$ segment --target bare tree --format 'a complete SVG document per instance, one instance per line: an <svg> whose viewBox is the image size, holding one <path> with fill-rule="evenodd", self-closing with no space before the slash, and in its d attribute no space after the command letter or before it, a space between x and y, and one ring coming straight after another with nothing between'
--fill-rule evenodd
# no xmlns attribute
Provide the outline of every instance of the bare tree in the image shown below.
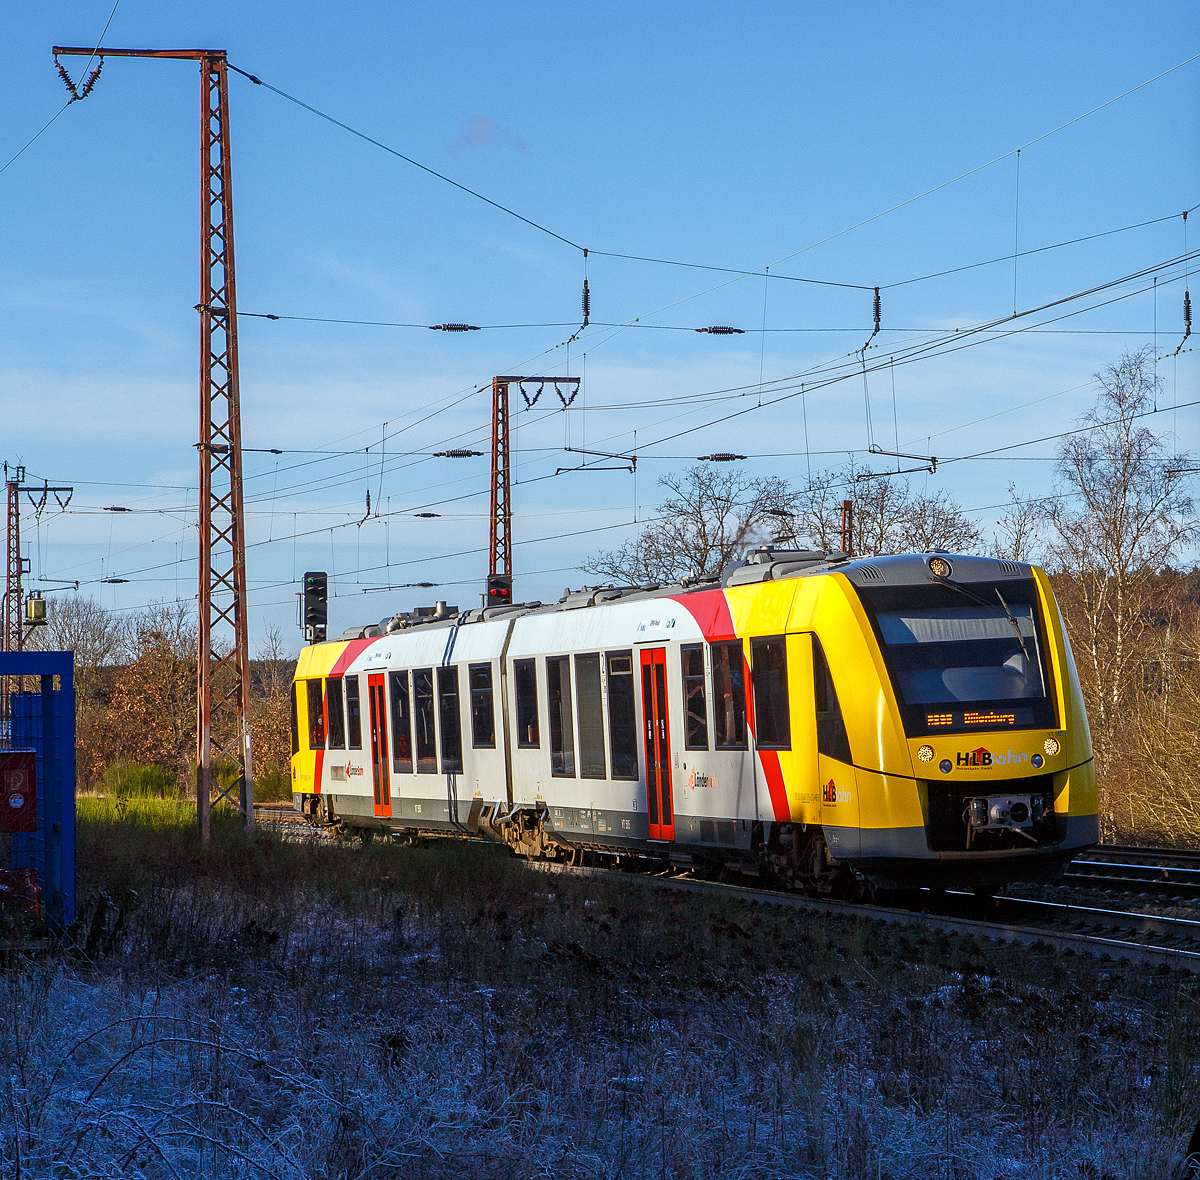
<svg viewBox="0 0 1200 1180"><path fill-rule="evenodd" d="M646 524L637 536L614 550L602 552L584 564L583 570L627 584L669 583L688 573L715 574L749 548L767 539L799 508L797 493L780 477L751 478L741 472L694 466L682 473L663 476L658 483L672 495L658 506L658 517Z"/></svg>
<svg viewBox="0 0 1200 1180"><path fill-rule="evenodd" d="M255 682L251 703L251 719L256 769L261 773L268 770L285 771L289 765L291 750L290 719L290 703L291 683L295 662L288 652L281 629L276 625L269 625L260 644L256 647Z"/></svg>
<svg viewBox="0 0 1200 1180"><path fill-rule="evenodd" d="M178 659L196 659L198 634L194 601L179 599L170 600L166 599L149 603L138 612L131 625L134 641L141 632L152 632L161 636Z"/></svg>
<svg viewBox="0 0 1200 1180"><path fill-rule="evenodd" d="M894 475L869 470L852 462L841 469L813 474L799 494L800 509L796 518L796 533L808 537L815 547L831 551L841 547L841 504L848 499L854 504L853 546L855 554L871 556L911 551L927 552L936 548L959 552L977 548L982 540L981 530L964 515L958 504L945 493L914 492L907 481Z"/></svg>
<svg viewBox="0 0 1200 1180"><path fill-rule="evenodd" d="M1027 562L1037 560L1042 542L1042 529L1046 512L1046 501L1042 499L1029 499L1021 496L1015 484L1011 481L1006 489L1011 503L1008 510L1000 520L993 541L993 555L998 558Z"/></svg>
<svg viewBox="0 0 1200 1180"><path fill-rule="evenodd" d="M129 629L127 621L107 609L94 598L74 594L49 598L47 606L47 625L32 630L26 645L41 650L74 651L77 672L85 675L92 670L120 661L125 656Z"/></svg>

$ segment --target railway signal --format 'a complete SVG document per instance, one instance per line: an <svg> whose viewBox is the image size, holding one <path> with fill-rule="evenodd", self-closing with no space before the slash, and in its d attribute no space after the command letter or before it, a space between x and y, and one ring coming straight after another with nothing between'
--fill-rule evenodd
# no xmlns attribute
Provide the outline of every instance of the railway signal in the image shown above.
<svg viewBox="0 0 1200 1180"><path fill-rule="evenodd" d="M491 574L487 580L487 597L486 606L491 607L512 605L512 575L498 574Z"/></svg>
<svg viewBox="0 0 1200 1180"><path fill-rule="evenodd" d="M304 574L303 611L304 634L311 644L325 641L328 613L327 601L328 581L327 573L323 571L311 571Z"/></svg>

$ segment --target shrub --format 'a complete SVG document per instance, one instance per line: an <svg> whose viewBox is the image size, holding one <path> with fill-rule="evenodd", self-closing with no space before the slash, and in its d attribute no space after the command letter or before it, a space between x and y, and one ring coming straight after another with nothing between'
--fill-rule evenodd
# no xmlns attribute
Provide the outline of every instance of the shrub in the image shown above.
<svg viewBox="0 0 1200 1180"><path fill-rule="evenodd" d="M161 798L178 795L178 784L175 773L158 765L118 761L108 764L101 779L104 793L120 798Z"/></svg>
<svg viewBox="0 0 1200 1180"><path fill-rule="evenodd" d="M276 767L271 767L256 775L254 782L254 802L292 801L292 787L289 771Z"/></svg>

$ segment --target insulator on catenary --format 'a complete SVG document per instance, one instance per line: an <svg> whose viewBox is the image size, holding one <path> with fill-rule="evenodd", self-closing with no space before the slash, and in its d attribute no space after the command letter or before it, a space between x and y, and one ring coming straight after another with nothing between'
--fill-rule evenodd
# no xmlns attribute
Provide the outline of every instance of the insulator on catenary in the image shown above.
<svg viewBox="0 0 1200 1180"><path fill-rule="evenodd" d="M72 82L66 70L55 55L55 65L57 72L72 96L69 102L80 101L88 97L96 83L101 72L105 58L101 55L97 64L84 82L81 90Z"/></svg>
<svg viewBox="0 0 1200 1180"><path fill-rule="evenodd" d="M464 449L452 449L445 451L435 453L434 457L455 458L480 457L484 453L482 452Z"/></svg>
<svg viewBox="0 0 1200 1180"><path fill-rule="evenodd" d="M582 290L582 300L583 326L588 326L590 315L590 293L588 285L588 281L585 277Z"/></svg>
<svg viewBox="0 0 1200 1180"><path fill-rule="evenodd" d="M481 330L478 326L462 323L445 323L429 326L430 330L440 330L450 332L464 332Z"/></svg>
<svg viewBox="0 0 1200 1180"><path fill-rule="evenodd" d="M701 461L724 462L743 460L748 456L727 452L716 452L708 455L697 457Z"/></svg>
<svg viewBox="0 0 1200 1180"><path fill-rule="evenodd" d="M718 325L699 328L694 330L699 333L718 334L745 334L745 330L729 326Z"/></svg>
<svg viewBox="0 0 1200 1180"><path fill-rule="evenodd" d="M1184 332L1183 337L1175 351L1172 355L1176 356L1182 351L1192 332L1190 292L1185 289L1184 302Z"/></svg>
<svg viewBox="0 0 1200 1180"><path fill-rule="evenodd" d="M874 325L876 333L880 330L881 318L881 303L880 288L875 286L874 291L873 311L874 313Z"/></svg>

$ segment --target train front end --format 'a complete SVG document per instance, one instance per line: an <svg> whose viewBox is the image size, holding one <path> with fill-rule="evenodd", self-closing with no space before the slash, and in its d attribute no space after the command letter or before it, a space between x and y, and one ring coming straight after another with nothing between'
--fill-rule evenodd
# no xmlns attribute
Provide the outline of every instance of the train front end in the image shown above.
<svg viewBox="0 0 1200 1180"><path fill-rule="evenodd" d="M1026 564L984 558L935 554L873 559L847 567L842 585L866 639L874 638L873 664L883 682L876 691L870 676L851 677L847 715L851 746L879 765L880 775L856 767L860 804L855 867L880 883L994 886L1015 880L1051 880L1073 856L1099 840L1094 762L1085 710L1068 638L1046 573Z"/></svg>

